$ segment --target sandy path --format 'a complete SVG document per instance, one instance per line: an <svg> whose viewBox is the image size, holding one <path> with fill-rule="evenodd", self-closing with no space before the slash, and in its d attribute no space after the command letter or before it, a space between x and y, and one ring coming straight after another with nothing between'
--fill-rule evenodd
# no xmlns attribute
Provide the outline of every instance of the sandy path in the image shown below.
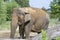
<svg viewBox="0 0 60 40"><path fill-rule="evenodd" d="M4 39L9 40L7 39L11 40L10 37L10 31L0 31L0 40L4 40L2 39L6 40ZM19 36L20 37L17 31L15 35L15 40L18 39L19 40ZM32 33L31 31L30 36L32 37L38 34L36 33Z"/></svg>

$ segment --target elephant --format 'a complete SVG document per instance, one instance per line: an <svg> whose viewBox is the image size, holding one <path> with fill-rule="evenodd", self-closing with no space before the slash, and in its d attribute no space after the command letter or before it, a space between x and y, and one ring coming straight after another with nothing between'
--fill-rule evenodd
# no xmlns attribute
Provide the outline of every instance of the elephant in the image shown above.
<svg viewBox="0 0 60 40"><path fill-rule="evenodd" d="M13 10L11 24L11 29L10 38L14 38L15 33L16 31L16 29L19 25L19 33L22 39L23 37L24 39L24 33L26 37L26 39L30 38L29 34L31 33L29 32L34 32L41 33L41 30L44 29L44 30L48 29L49 21L50 18L49 17L48 13L42 9L30 7L24 7L22 8L14 8Z"/></svg>

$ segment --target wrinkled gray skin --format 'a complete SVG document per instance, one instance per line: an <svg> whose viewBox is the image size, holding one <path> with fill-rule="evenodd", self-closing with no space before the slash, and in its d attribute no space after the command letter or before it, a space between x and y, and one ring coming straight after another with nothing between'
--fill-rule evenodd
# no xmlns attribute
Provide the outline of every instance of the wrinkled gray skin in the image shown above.
<svg viewBox="0 0 60 40"><path fill-rule="evenodd" d="M58 25L57 25L54 27L52 27L46 30L46 34L49 39L47 40L55 40L56 37L60 37L60 24ZM37 35L33 38L31 39L34 40L42 40L42 34L41 33Z"/></svg>
<svg viewBox="0 0 60 40"><path fill-rule="evenodd" d="M28 11L26 10L26 8L19 8L19 9L16 9L16 8L13 10L13 14L12 14L12 21L11 21L11 33L10 33L10 38L14 38L15 32L16 32L17 24L19 26L19 33L20 33L20 36L21 38L24 38L24 33L26 37L26 39L29 39L30 37L29 34L31 31L37 32L37 33L40 33L42 28L43 29L46 30L48 28L48 24L49 24L49 18L48 18L49 17L47 14L47 13L42 10L39 9L36 9L36 8L27 8L28 9ZM30 23L27 24L26 26L22 26L21 24L23 24L24 25L24 23L26 22L25 20L27 20L28 21L27 19L25 19L26 13L29 14L31 16L31 19L29 19L30 20ZM22 9L24 9L23 11ZM29 16L28 16L29 17ZM24 19L25 19L25 20Z"/></svg>
<svg viewBox="0 0 60 40"><path fill-rule="evenodd" d="M25 23L24 22L24 17L25 13L20 10L17 9L19 8L14 8L13 10L11 23L11 29L10 38L14 38L15 33L18 26L19 26L19 31L21 38L25 35L24 34L23 30L22 29L23 27L20 28L21 24ZM22 31L20 31L21 29Z"/></svg>

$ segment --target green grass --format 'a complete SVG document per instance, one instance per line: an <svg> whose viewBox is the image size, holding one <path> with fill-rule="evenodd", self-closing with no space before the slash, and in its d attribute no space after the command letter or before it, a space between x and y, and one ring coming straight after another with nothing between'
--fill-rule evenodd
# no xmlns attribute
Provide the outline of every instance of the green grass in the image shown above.
<svg viewBox="0 0 60 40"><path fill-rule="evenodd" d="M42 30L42 40L49 40L46 34L46 31Z"/></svg>
<svg viewBox="0 0 60 40"><path fill-rule="evenodd" d="M7 21L3 23L0 25L0 30L10 30L10 21Z"/></svg>
<svg viewBox="0 0 60 40"><path fill-rule="evenodd" d="M57 37L54 39L59 40L60 40L60 37Z"/></svg>

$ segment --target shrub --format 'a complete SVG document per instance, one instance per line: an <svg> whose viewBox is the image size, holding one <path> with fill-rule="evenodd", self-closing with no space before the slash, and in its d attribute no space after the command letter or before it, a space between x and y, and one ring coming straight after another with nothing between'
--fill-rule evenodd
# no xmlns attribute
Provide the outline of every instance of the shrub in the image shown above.
<svg viewBox="0 0 60 40"><path fill-rule="evenodd" d="M6 11L7 7L6 9L6 3L2 0L0 0L0 24L1 24L6 21L6 17L7 9Z"/></svg>
<svg viewBox="0 0 60 40"><path fill-rule="evenodd" d="M6 20L8 21L12 19L11 18L12 9L16 7L19 7L19 5L14 1L10 2L6 2L7 4L6 3L7 9L7 16Z"/></svg>
<svg viewBox="0 0 60 40"><path fill-rule="evenodd" d="M48 38L46 34L46 31L42 30L42 40L48 40Z"/></svg>

